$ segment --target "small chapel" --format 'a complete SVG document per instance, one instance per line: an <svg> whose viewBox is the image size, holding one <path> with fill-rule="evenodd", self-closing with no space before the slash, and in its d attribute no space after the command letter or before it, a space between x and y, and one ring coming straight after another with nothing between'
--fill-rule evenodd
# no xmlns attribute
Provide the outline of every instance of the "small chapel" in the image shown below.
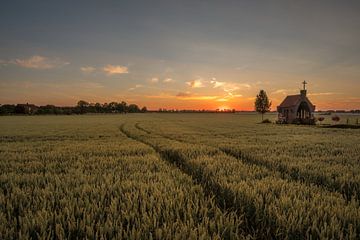
<svg viewBox="0 0 360 240"><path fill-rule="evenodd" d="M293 95L287 96L277 108L278 114L278 122L281 123L309 124L315 124L315 120L314 115L315 107L308 98L307 95L306 84L308 83L305 81L301 84L303 84L303 88L298 95Z"/></svg>

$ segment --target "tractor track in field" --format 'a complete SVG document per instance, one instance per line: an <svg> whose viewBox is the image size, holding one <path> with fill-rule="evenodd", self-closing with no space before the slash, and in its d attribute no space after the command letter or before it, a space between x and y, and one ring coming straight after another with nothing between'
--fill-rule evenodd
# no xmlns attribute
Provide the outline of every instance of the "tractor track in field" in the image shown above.
<svg viewBox="0 0 360 240"><path fill-rule="evenodd" d="M178 168L184 173L192 178L196 184L200 184L204 189L204 192L208 195L212 197L216 200L216 194L213 193L213 190L210 190L210 185L218 185L214 187L216 189L220 188L219 184L214 184L216 183L211 184L207 183L204 187L204 181L203 176L199 175L195 175L194 172L198 173L200 169L194 170L196 171L190 169L179 156L171 155L160 149L155 145L142 140L142 139L136 137L124 129L125 124L121 124L120 131L129 138L142 143L152 148L159 155L161 159L174 165ZM216 202L220 208L220 209L233 211L232 207L229 206L233 204L227 204L222 201L221 203ZM142 130L135 126L135 127L141 131L145 132L147 134L154 134L150 132ZM233 199L234 197L235 196L231 197Z"/></svg>
<svg viewBox="0 0 360 240"><path fill-rule="evenodd" d="M160 159L173 165L179 169L182 172L187 175L197 184L201 186L206 196L212 198L215 202L218 208L225 214L231 212L235 212L239 216L243 216L246 223L245 226L247 227L241 227L245 234L252 236L256 236L257 234L256 225L253 218L251 218L235 205L236 199L235 195L231 189L225 188L220 185L217 181L212 179L211 176L207 175L202 167L187 163L187 161L174 152L169 152L162 150L154 144L149 143L145 141L140 138L133 135L128 131L124 129L125 123L120 126L120 131L129 138L142 143L152 148L159 155ZM142 128L138 126L138 122L133 126L140 131L150 135L157 135L149 131L141 129ZM272 234L267 236L257 236L256 238L262 239L273 238ZM168 140L178 141L176 140L170 139ZM251 208L255 208L254 204ZM163 137L159 135L158 136Z"/></svg>
<svg viewBox="0 0 360 240"><path fill-rule="evenodd" d="M243 152L234 152L229 149L227 149L220 147L215 147L210 145L202 144L206 146L215 148L222 152L226 155L242 161L246 164L251 165L255 165L260 166L279 173L282 179L287 180L303 183L309 185L314 185L320 187L329 192L339 193L343 196L346 201L350 201L354 195L350 190L351 186L348 186L348 188L342 191L339 189L338 184L324 184L327 179L321 176L302 172L299 168L293 167L289 167L283 164L280 164L276 166L266 161L250 155ZM135 126L138 130L145 132L148 134L153 134L171 140L187 144L193 144L187 141L167 136L162 134L154 133L148 130L136 123ZM356 199L360 199L360 194L355 194Z"/></svg>

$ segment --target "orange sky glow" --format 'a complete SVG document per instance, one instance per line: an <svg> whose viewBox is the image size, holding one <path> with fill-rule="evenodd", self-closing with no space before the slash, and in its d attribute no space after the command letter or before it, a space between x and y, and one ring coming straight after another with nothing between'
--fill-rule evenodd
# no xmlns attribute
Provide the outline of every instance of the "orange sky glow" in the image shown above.
<svg viewBox="0 0 360 240"><path fill-rule="evenodd" d="M42 105L74 106L80 100L103 103L126 101L155 111L160 108L173 109L215 110L225 108L250 111L254 109L255 97L261 89L266 91L272 103L272 111L288 95L298 94L304 80L308 82L308 97L318 110L345 110L360 109L360 7L357 2L349 3L321 1L272 2L242 1L184 1L160 1L145 1L140 5L130 1L119 1L89 2L85 5L78 2L44 2L36 4L25 1L21 4L4 3L0 9L0 104L32 103Z"/></svg>

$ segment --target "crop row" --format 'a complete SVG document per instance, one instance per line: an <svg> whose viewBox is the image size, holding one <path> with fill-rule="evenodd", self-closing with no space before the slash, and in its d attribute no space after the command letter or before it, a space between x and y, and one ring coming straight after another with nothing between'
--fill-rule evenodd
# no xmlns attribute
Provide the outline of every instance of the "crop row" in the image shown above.
<svg viewBox="0 0 360 240"><path fill-rule="evenodd" d="M163 123L161 128L155 126L150 124L139 124L138 127L144 130L151 129L153 133L159 134L165 137L181 141L196 143L218 147L226 153L250 163L264 166L275 171L279 171L284 178L300 181L325 187L327 190L340 192L349 201L351 198L360 199L360 169L358 165L360 153L360 148L351 144L340 136L338 140L325 140L320 143L316 136L311 136L303 135L300 139L291 137L277 137L276 135L264 136L263 135L257 136L236 136L229 134L224 134L211 132L207 134L203 129L200 133L190 130L186 127L172 124L167 125Z"/></svg>
<svg viewBox="0 0 360 240"><path fill-rule="evenodd" d="M0 146L0 239L30 238L35 239L61 239L65 238L76 239L90 238L121 239L241 239L245 237L241 231L242 218L233 212L225 212L218 208L214 199L210 196L205 194L201 186L195 184L191 178L159 158L153 149L141 143L128 139L123 136L114 136L107 140L69 141L55 141L9 142Z"/></svg>
<svg viewBox="0 0 360 240"><path fill-rule="evenodd" d="M354 200L346 201L340 194L327 191L319 187L282 179L279 172L261 166L250 164L225 154L217 148L206 146L202 144L188 143L171 140L156 134L152 134L141 130L131 123L122 127L124 132L136 139L152 146L163 156L174 162L200 183L206 191L212 191L217 197L218 202L222 201L227 207L245 215L245 225L246 231L252 231L253 236L264 238L290 238L290 239L307 237L320 238L350 238L354 239L360 235L360 211L358 202Z"/></svg>

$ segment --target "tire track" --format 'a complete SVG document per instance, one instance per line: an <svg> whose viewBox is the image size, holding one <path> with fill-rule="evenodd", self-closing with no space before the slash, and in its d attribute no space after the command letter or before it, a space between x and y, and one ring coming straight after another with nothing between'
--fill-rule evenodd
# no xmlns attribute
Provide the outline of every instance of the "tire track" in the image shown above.
<svg viewBox="0 0 360 240"><path fill-rule="evenodd" d="M222 186L208 174L207 175L204 168L198 165L190 163L176 151L165 150L140 138L132 134L123 127L125 127L125 123L120 126L120 131L129 138L147 145L156 151L162 160L174 165L182 172L192 178L195 184L197 184L201 186L206 196L212 198L215 202L218 208L225 214L230 212L234 212L246 222L241 228L244 234L255 237L257 239L266 239L275 237L268 232L266 236L256 228L255 218L246 213L236 205L237 200L235 194L231 189ZM163 137L160 135L154 134L149 131L142 130L137 122L134 127L145 134ZM255 212L256 205L252 201L248 201L247 209L252 213ZM167 139L170 140L180 142L176 140Z"/></svg>
<svg viewBox="0 0 360 240"><path fill-rule="evenodd" d="M200 184L204 189L207 194L216 199L217 195L212 192L211 187L218 190L215 192L220 192L220 188L219 184L218 184L213 181L208 182L208 178L206 182L204 180L205 175L201 174L203 169L198 167L195 170L190 168L190 167L182 157L174 151L173 152L169 151L165 151L161 149L157 146L149 143L133 135L124 129L125 124L121 124L120 131L128 137L134 140L145 144L155 150L156 154L157 152L163 160L169 162L177 167L184 173L191 177L195 183ZM235 198L234 196L229 196L224 199L231 199L224 202L222 201L217 203L221 209L233 211L232 207L230 207L232 203ZM138 124L135 124L135 127L141 131L142 131L149 135L154 133L145 131L137 127ZM173 139L168 139L171 140Z"/></svg>
<svg viewBox="0 0 360 240"><path fill-rule="evenodd" d="M355 196L356 199L360 199L360 193L355 193L350 189L356 189L360 188L359 184L355 182L351 182L344 186L339 183L334 182L332 183L325 183L329 181L325 176L317 175L310 173L301 171L301 169L294 167L289 167L284 164L275 165L265 160L250 155L250 154L240 151L234 151L231 149L219 146L221 147L215 147L228 156L235 158L249 165L254 165L264 167L271 171L278 172L283 180L287 180L299 182L308 185L312 184L316 186L320 187L330 192L334 192L339 193L344 197L346 201L350 201ZM167 139L184 143L189 144L193 144L184 140L171 137L162 134L154 133L148 130L136 123L135 126L136 128L149 134L157 135ZM213 147L215 146L207 145L206 146Z"/></svg>

